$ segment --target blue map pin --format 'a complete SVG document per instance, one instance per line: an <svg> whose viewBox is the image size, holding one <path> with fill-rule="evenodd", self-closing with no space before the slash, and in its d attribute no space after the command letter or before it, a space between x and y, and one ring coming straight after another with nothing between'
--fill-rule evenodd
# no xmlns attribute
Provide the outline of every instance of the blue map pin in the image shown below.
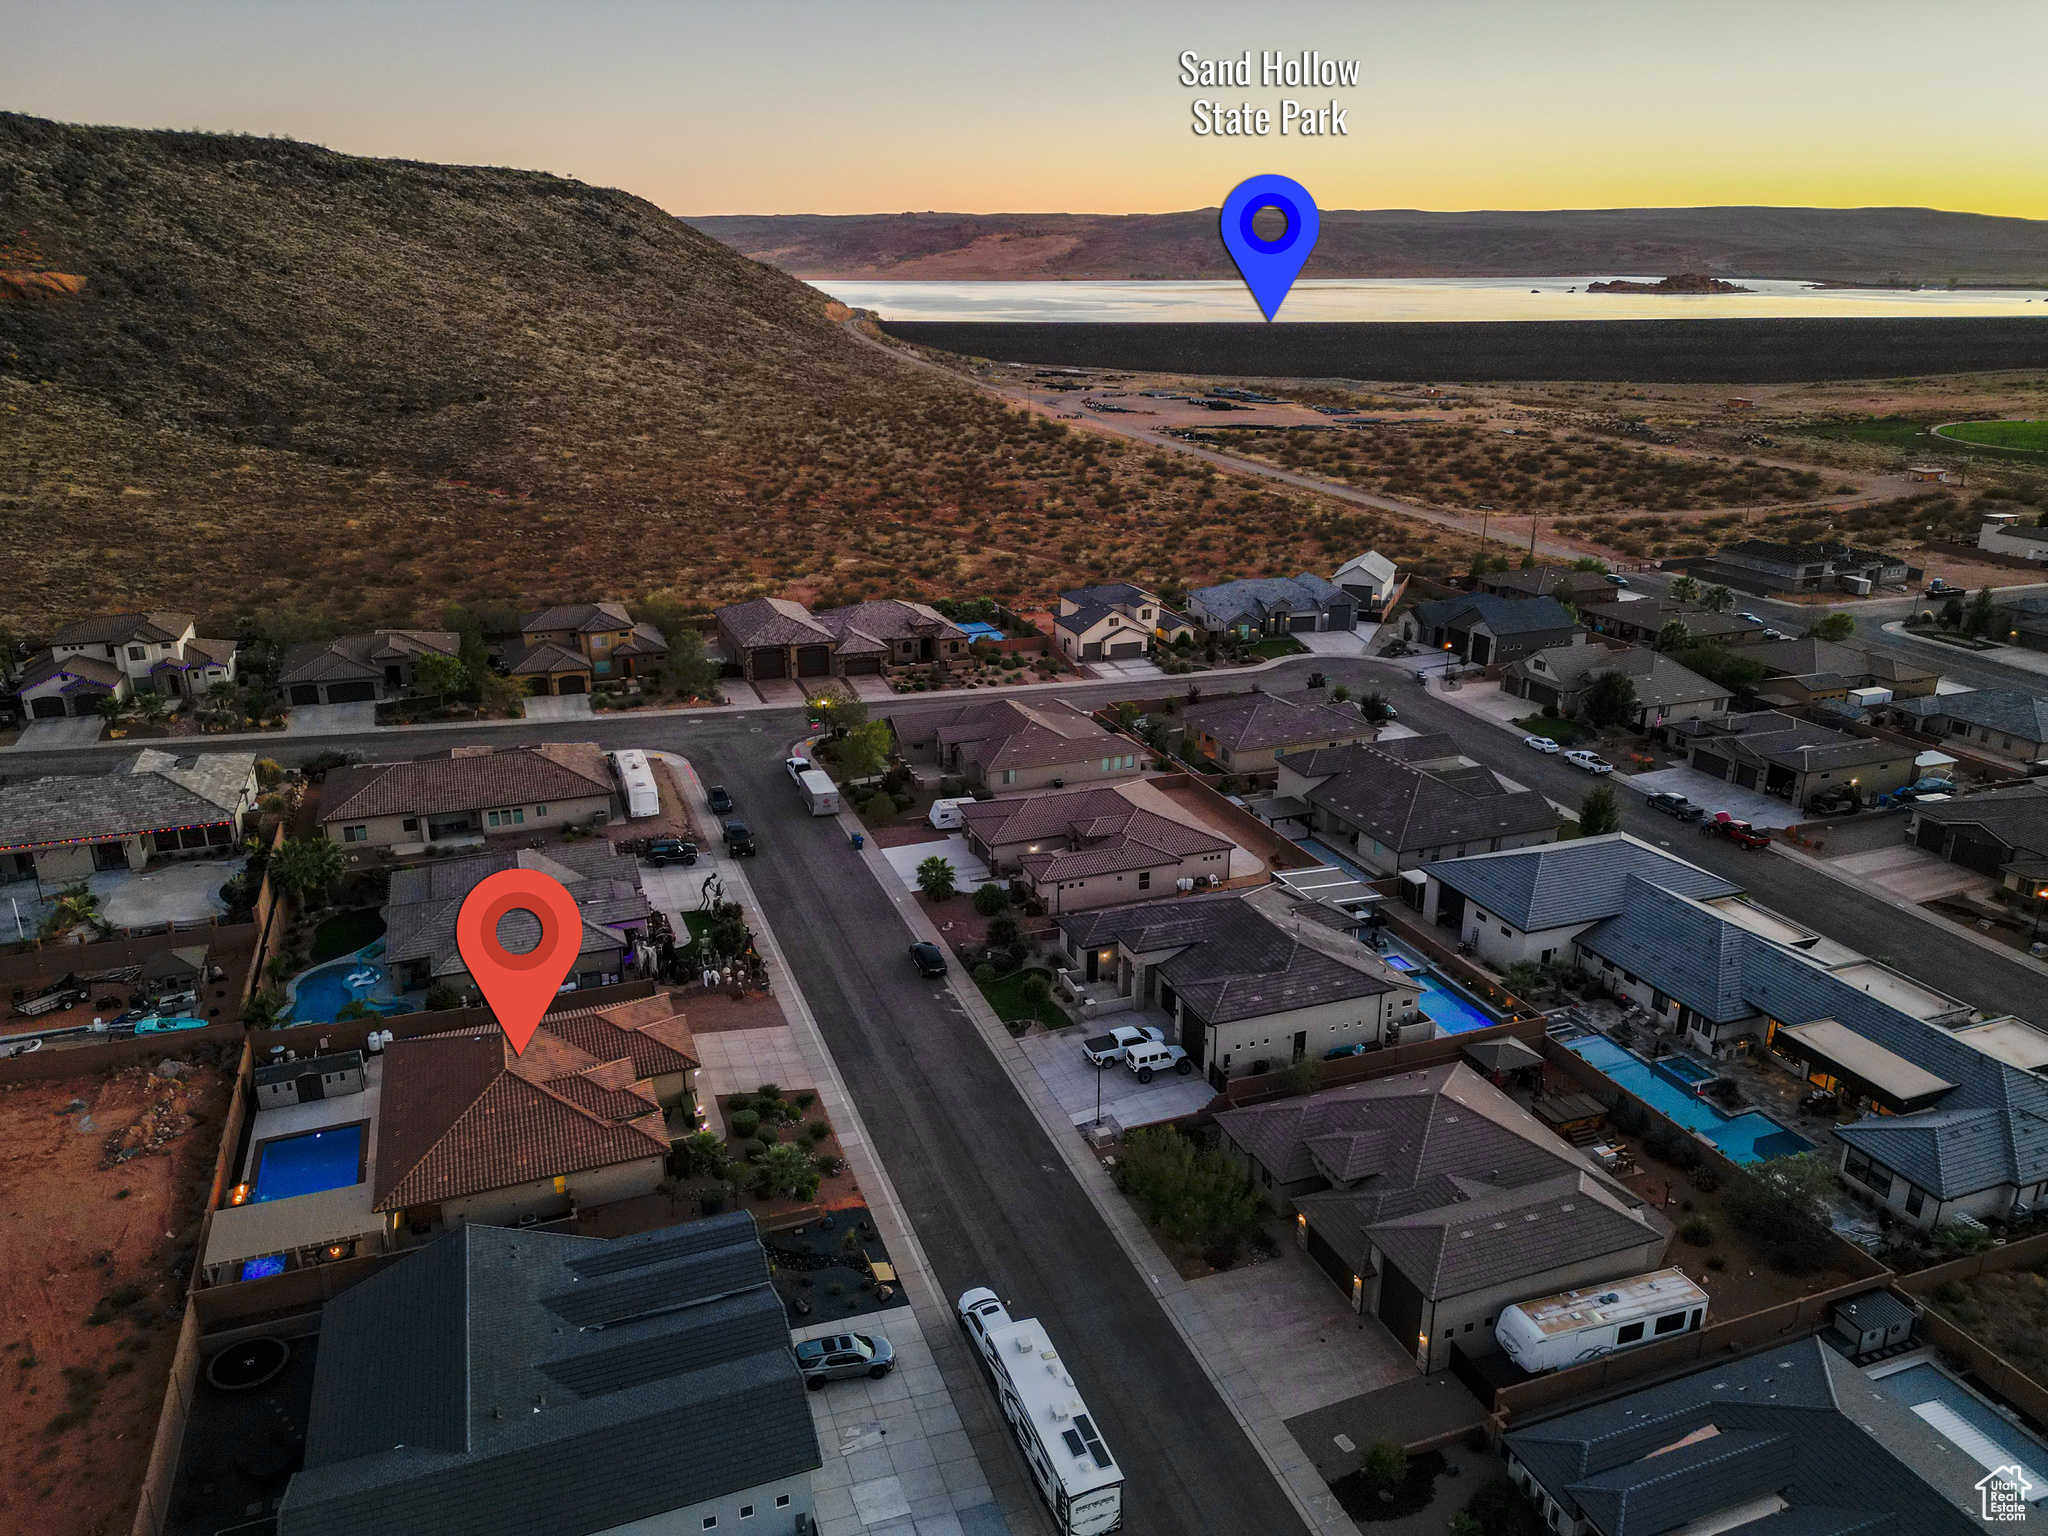
<svg viewBox="0 0 2048 1536"><path fill-rule="evenodd" d="M1268 321L1273 320L1316 243L1319 232L1319 212L1313 199L1298 182L1281 175L1259 175L1242 182L1226 197L1221 214L1221 238ZM1287 221L1285 231L1270 241L1254 232L1254 217L1267 207L1277 209Z"/></svg>

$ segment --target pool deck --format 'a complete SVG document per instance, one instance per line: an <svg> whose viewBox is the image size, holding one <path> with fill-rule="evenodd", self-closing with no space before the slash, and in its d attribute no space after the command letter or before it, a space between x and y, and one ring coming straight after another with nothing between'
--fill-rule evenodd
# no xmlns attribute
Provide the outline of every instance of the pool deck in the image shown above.
<svg viewBox="0 0 2048 1536"><path fill-rule="evenodd" d="M1667 1056L1654 1065L1602 1035L1589 1034L1563 1042L1573 1053L1674 1122L1707 1141L1737 1164L1813 1149L1812 1140L1754 1106L1729 1115L1703 1097L1671 1081L1679 1062L1702 1074L1698 1081L1709 1081L1720 1073L1682 1052ZM1610 1067L1632 1074L1624 1079Z"/></svg>
<svg viewBox="0 0 2048 1536"><path fill-rule="evenodd" d="M377 1120L381 1097L382 1055L372 1055L365 1057L365 1090L359 1094L347 1094L311 1102L258 1110L252 1122L248 1151L240 1172L240 1182L251 1182L258 1148L263 1142L362 1121L367 1121L364 1166L367 1170L375 1166Z"/></svg>

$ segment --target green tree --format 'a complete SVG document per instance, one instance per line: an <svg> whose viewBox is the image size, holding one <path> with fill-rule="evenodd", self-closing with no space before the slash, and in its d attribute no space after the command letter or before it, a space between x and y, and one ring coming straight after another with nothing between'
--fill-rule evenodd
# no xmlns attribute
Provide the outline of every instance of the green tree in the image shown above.
<svg viewBox="0 0 2048 1536"><path fill-rule="evenodd" d="M942 855L931 855L917 865L916 876L919 889L929 901L937 902L948 898L955 893L955 872L950 862Z"/></svg>
<svg viewBox="0 0 2048 1536"><path fill-rule="evenodd" d="M714 698L718 693L719 664L708 657L705 651L703 634L694 625L686 624L673 629L663 628L669 652L655 670L655 680L664 690L684 698Z"/></svg>
<svg viewBox="0 0 2048 1536"><path fill-rule="evenodd" d="M889 724L882 720L869 720L851 728L838 743L838 761L844 782L852 782L877 776L886 769L893 738Z"/></svg>
<svg viewBox="0 0 2048 1536"><path fill-rule="evenodd" d="M431 654L418 658L414 667L415 687L421 694L445 696L461 694L471 686L472 676L471 667L458 656Z"/></svg>
<svg viewBox="0 0 2048 1536"><path fill-rule="evenodd" d="M1727 647L1713 642L1700 642L1685 647L1676 657L1689 671L1719 684L1736 694L1751 694L1761 685L1765 674L1762 664L1750 658L1737 655Z"/></svg>
<svg viewBox="0 0 2048 1536"><path fill-rule="evenodd" d="M1605 574L1610 570L1606 562L1594 557L1579 557L1572 561L1569 568L1575 571Z"/></svg>
<svg viewBox="0 0 2048 1536"><path fill-rule="evenodd" d="M1691 633L1682 619L1673 618L1664 623L1660 628L1654 644L1659 652L1671 652L1681 650L1690 643Z"/></svg>
<svg viewBox="0 0 2048 1536"><path fill-rule="evenodd" d="M868 721L868 705L850 690L836 687L822 692L813 702L818 714L829 731L836 736L843 735Z"/></svg>
<svg viewBox="0 0 2048 1536"><path fill-rule="evenodd" d="M753 1192L762 1199L783 1196L807 1201L817 1193L822 1178L810 1153L796 1142L783 1142L769 1147L754 1158Z"/></svg>
<svg viewBox="0 0 2048 1536"><path fill-rule="evenodd" d="M1618 794L1609 784L1601 783L1591 787L1582 801L1580 812L1581 835L1587 837L1599 836L1619 831L1621 823L1621 809Z"/></svg>
<svg viewBox="0 0 2048 1536"><path fill-rule="evenodd" d="M100 697L95 706L95 710L104 721L111 724L125 714L129 707L127 701L110 692Z"/></svg>
<svg viewBox="0 0 2048 1536"><path fill-rule="evenodd" d="M1997 623L1992 589L1987 585L1979 589L1971 601L1963 618L1962 627L1964 634L1971 637L1983 637L1993 629Z"/></svg>
<svg viewBox="0 0 2048 1536"><path fill-rule="evenodd" d="M282 1020L284 1012L284 1000L281 992L265 989L252 994L244 1004L240 1016L242 1024L251 1028L261 1028L274 1026Z"/></svg>
<svg viewBox="0 0 2048 1536"><path fill-rule="evenodd" d="M254 767L260 788L267 790L275 787L285 777L286 771L282 765L273 759L264 758L256 760Z"/></svg>
<svg viewBox="0 0 2048 1536"><path fill-rule="evenodd" d="M1855 633L1855 618L1847 612L1835 612L1827 615L1805 629L1803 633L1805 637L1831 642L1845 641Z"/></svg>
<svg viewBox="0 0 2048 1536"><path fill-rule="evenodd" d="M287 893L298 897L307 904L317 904L317 897L344 874L344 864L339 846L322 837L287 840L271 856L268 867L273 883Z"/></svg>
<svg viewBox="0 0 2048 1536"><path fill-rule="evenodd" d="M1724 1182L1723 1207L1737 1228L1768 1251L1773 1264L1790 1273L1805 1273L1825 1262L1831 1245L1828 1215L1835 1188L1834 1166L1815 1153L1770 1158L1738 1169Z"/></svg>
<svg viewBox="0 0 2048 1536"><path fill-rule="evenodd" d="M1117 1173L1120 1186L1135 1200L1146 1219L1177 1240L1214 1245L1242 1242L1256 1227L1264 1204L1243 1173L1220 1151L1201 1151L1185 1136L1172 1128L1146 1127L1132 1131L1125 1139L1125 1154Z"/></svg>
<svg viewBox="0 0 2048 1536"><path fill-rule="evenodd" d="M1950 595L1944 603L1940 612L1939 621L1945 627L1953 629L1960 628L1964 619L1964 608L1961 595Z"/></svg>
<svg viewBox="0 0 2048 1536"><path fill-rule="evenodd" d="M708 1129L701 1129L684 1138L676 1147L678 1160L686 1177L707 1177L724 1178L729 1168L730 1160L724 1143L717 1133Z"/></svg>
<svg viewBox="0 0 2048 1536"><path fill-rule="evenodd" d="M1669 585L1669 595L1673 600L1683 603L1693 603L1700 597L1701 586L1698 580L1690 574L1684 574L1674 579Z"/></svg>
<svg viewBox="0 0 2048 1536"><path fill-rule="evenodd" d="M1547 985L1548 977L1543 967L1535 961L1525 959L1516 962L1506 968L1502 975L1503 982L1509 992L1526 999Z"/></svg>
<svg viewBox="0 0 2048 1536"><path fill-rule="evenodd" d="M1701 605L1710 612L1721 613L1732 611L1735 605L1735 595L1729 587L1717 584L1705 588L1700 597Z"/></svg>
<svg viewBox="0 0 2048 1536"><path fill-rule="evenodd" d="M1119 726L1127 730L1133 726L1143 712L1137 702L1128 700L1117 703L1116 709Z"/></svg>
<svg viewBox="0 0 2048 1536"><path fill-rule="evenodd" d="M1584 693L1582 708L1586 719L1597 729L1606 730L1622 725L1630 719L1637 707L1637 693L1634 679L1619 670L1601 674Z"/></svg>
<svg viewBox="0 0 2048 1536"><path fill-rule="evenodd" d="M153 690L140 696L137 702L137 706L144 718L152 725L162 724L169 718L173 711L170 701L163 695Z"/></svg>
<svg viewBox="0 0 2048 1536"><path fill-rule="evenodd" d="M334 1022L350 1022L376 1017L376 1010L364 999L354 999L337 1010Z"/></svg>
<svg viewBox="0 0 2048 1536"><path fill-rule="evenodd" d="M1323 1059L1312 1055L1304 1055L1301 1059L1293 1062L1284 1070L1281 1076L1287 1092L1295 1096L1308 1096L1318 1091L1321 1086L1325 1070Z"/></svg>
<svg viewBox="0 0 2048 1536"><path fill-rule="evenodd" d="M1387 1440L1379 1440L1360 1454L1359 1471L1361 1478L1369 1489L1375 1492L1395 1490L1405 1480L1407 1473L1407 1456L1401 1446Z"/></svg>
<svg viewBox="0 0 2048 1536"><path fill-rule="evenodd" d="M516 680L494 671L486 670L477 674L477 688L481 707L486 714L517 717L523 714L524 701L529 695L527 689Z"/></svg>
<svg viewBox="0 0 2048 1536"><path fill-rule="evenodd" d="M977 888L973 898L974 909L981 916L992 918L1005 911L1010 903L1009 893L1002 886L992 882L985 882Z"/></svg>

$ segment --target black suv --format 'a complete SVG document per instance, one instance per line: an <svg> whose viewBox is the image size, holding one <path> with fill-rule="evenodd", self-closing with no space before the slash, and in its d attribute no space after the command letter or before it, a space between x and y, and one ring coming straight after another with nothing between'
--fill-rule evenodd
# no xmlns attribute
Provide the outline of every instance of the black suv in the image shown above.
<svg viewBox="0 0 2048 1536"><path fill-rule="evenodd" d="M754 855L757 851L752 832L742 820L730 819L723 824L724 841L730 854L736 857Z"/></svg>
<svg viewBox="0 0 2048 1536"><path fill-rule="evenodd" d="M909 945L908 953L920 975L926 977L941 977L947 974L947 966L943 953L938 946L929 942L920 941Z"/></svg>

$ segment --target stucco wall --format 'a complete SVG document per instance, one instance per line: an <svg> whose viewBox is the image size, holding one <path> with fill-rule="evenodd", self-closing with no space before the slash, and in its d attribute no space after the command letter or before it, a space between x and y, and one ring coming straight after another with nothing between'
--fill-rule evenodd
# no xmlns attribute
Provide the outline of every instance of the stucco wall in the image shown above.
<svg viewBox="0 0 2048 1536"><path fill-rule="evenodd" d="M523 1216L533 1215L544 1221L565 1215L573 1208L584 1209L652 1193L663 1175L664 1155L656 1153L646 1158L566 1175L563 1190L557 1191L555 1179L540 1179L441 1203L444 1227L473 1223L515 1227Z"/></svg>

